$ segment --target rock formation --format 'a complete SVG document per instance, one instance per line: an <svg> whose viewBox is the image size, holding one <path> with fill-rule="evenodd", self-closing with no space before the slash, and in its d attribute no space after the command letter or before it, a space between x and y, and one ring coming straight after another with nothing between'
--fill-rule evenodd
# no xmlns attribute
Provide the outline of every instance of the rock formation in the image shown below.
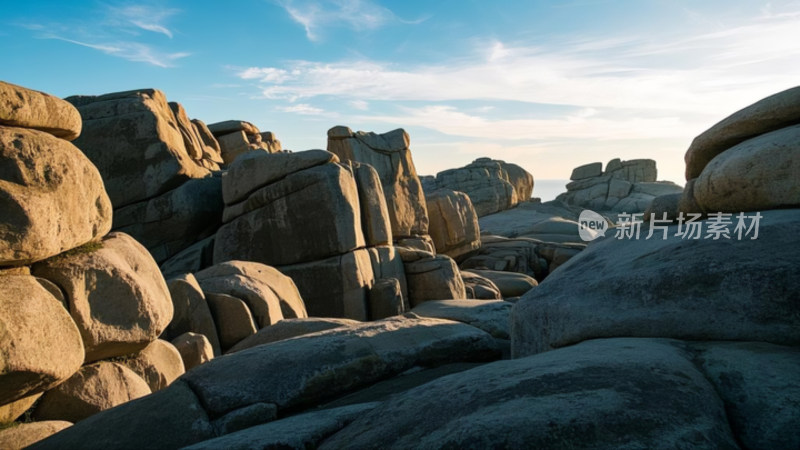
<svg viewBox="0 0 800 450"><path fill-rule="evenodd" d="M230 165L239 156L247 152L255 150L263 150L269 153L275 153L281 151L281 145L272 132L267 132L261 133L257 127L249 122L237 120L230 120L209 124L207 127L219 144L221 157L225 165Z"/></svg>
<svg viewBox="0 0 800 450"><path fill-rule="evenodd" d="M645 211L655 197L681 192L683 188L670 182L657 181L656 161L646 159L623 161L615 159L607 163L605 172L602 172L602 163L593 163L575 168L571 176L571 181L567 186L567 192L559 195L556 199L568 204L597 211L606 211L632 213L641 213Z"/></svg>
<svg viewBox="0 0 800 450"><path fill-rule="evenodd" d="M517 165L487 158L479 158L463 168L446 170L437 174L434 182L429 180L429 190L436 188L442 188L466 193L470 198L478 217L482 217L512 208L519 203L527 201L531 198L534 186L534 181L532 175Z"/></svg>

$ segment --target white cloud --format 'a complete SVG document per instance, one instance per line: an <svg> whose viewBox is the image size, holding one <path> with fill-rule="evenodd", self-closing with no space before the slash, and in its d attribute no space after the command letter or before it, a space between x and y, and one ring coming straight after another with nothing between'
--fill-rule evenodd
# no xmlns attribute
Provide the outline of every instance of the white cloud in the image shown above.
<svg viewBox="0 0 800 450"><path fill-rule="evenodd" d="M357 110L365 111L369 109L369 103L363 100L354 100L349 102L349 105L353 108Z"/></svg>
<svg viewBox="0 0 800 450"><path fill-rule="evenodd" d="M414 101L445 102L457 100L501 100L543 104L575 105L587 108L651 112L670 117L680 114L714 116L730 112L777 90L796 85L799 69L800 45L796 38L796 30L800 28L800 15L782 14L755 19L750 23L724 30L687 37L675 35L656 44L635 38L615 37L594 40L589 37L554 44L533 46L511 45L493 40L476 50L473 59L446 61L437 65L410 66L363 59L331 62L294 61L278 67L250 68L251 73L280 73L271 79L261 78L262 95L268 98L294 101L324 96L366 101Z"/></svg>
<svg viewBox="0 0 800 450"><path fill-rule="evenodd" d="M273 68L264 68L252 67L243 70L238 73L239 77L245 80L257 79L258 80L265 83L281 83L290 79L289 74L286 70Z"/></svg>
<svg viewBox="0 0 800 450"><path fill-rule="evenodd" d="M312 106L308 104L301 103L301 104L292 105L292 106L278 108L282 111L287 112L294 113L304 115L313 115L315 116L320 115L324 115L325 111L323 109Z"/></svg>
<svg viewBox="0 0 800 450"><path fill-rule="evenodd" d="M277 4L284 8L293 20L304 27L309 40L314 41L321 40L322 29L329 27L347 27L356 31L373 30L381 27L390 22L395 21L406 23L417 23L421 21L403 21L396 17L391 11L368 0L276 0Z"/></svg>

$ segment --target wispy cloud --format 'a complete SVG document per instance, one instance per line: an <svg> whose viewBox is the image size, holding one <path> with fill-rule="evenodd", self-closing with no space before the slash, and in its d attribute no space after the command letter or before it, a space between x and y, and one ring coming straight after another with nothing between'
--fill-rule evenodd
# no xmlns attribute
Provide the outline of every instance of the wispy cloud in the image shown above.
<svg viewBox="0 0 800 450"><path fill-rule="evenodd" d="M160 33L172 39L173 33L166 25L167 20L179 12L177 9L157 7L153 6L143 5L111 6L107 7L107 20L113 26L133 26L140 29L156 33Z"/></svg>
<svg viewBox="0 0 800 450"><path fill-rule="evenodd" d="M173 32L167 25L168 19L177 14L179 10L148 5L130 5L122 6L105 4L93 14L80 21L44 23L18 23L16 26L33 32L33 37L40 39L52 39L96 50L112 56L165 68L174 67L178 61L191 55L189 51L166 51L161 45L153 43L153 38L146 39L145 31L173 38Z"/></svg>
<svg viewBox="0 0 800 450"><path fill-rule="evenodd" d="M411 24L419 24L428 18L407 20L397 17L391 10L367 0L274 0L278 5L285 9L293 20L304 27L308 39L312 41L319 41L322 37L322 29L329 27L346 27L357 31L374 30L392 22Z"/></svg>
<svg viewBox="0 0 800 450"><path fill-rule="evenodd" d="M737 27L687 37L675 35L660 39L658 44L636 37L586 38L532 45L508 44L490 39L475 49L473 58L449 61L436 65L403 65L364 59L332 62L292 61L276 67L249 68L238 73L239 78L257 82L263 97L293 102L317 98L338 98L348 101L423 101L431 104L467 100L513 101L534 104L570 105L581 108L593 108L607 115L610 111L658 120L658 124L671 123L671 118L682 116L717 117L746 105L743 101L754 101L777 90L797 84L800 47L796 39L796 30L800 28L800 14L771 14ZM451 119L453 111L437 106L417 111Z"/></svg>

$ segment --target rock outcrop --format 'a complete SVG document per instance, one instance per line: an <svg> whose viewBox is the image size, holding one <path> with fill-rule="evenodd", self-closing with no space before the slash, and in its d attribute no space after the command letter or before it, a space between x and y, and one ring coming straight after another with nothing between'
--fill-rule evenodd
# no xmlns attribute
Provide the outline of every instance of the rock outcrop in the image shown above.
<svg viewBox="0 0 800 450"><path fill-rule="evenodd" d="M352 161L371 165L377 172L383 188L393 235L395 239L407 237L428 235L428 218L424 194L411 156L409 135L401 128L384 134L377 134L370 132L354 132L345 126L338 126L328 130L328 151L337 155L342 162Z"/></svg>
<svg viewBox="0 0 800 450"><path fill-rule="evenodd" d="M534 181L532 175L517 165L487 158L479 158L463 168L452 169L437 173L434 187L467 193L479 218L512 208L519 203L528 201L531 197L534 186Z"/></svg>
<svg viewBox="0 0 800 450"><path fill-rule="evenodd" d="M80 114L68 103L49 94L33 90L6 82L0 81L0 125L11 127L34 129L71 142L80 135L82 126Z"/></svg>
<svg viewBox="0 0 800 450"><path fill-rule="evenodd" d="M578 167L574 169L571 178L571 182L567 184L567 192L559 195L557 199L567 204L599 211L607 211L631 213L641 213L646 210L655 197L681 192L683 188L671 182L657 181L657 171L655 161L646 159L623 161L615 158L607 163L605 172L600 171L602 163L593 163Z"/></svg>
<svg viewBox="0 0 800 450"><path fill-rule="evenodd" d="M257 127L249 122L237 120L226 121L208 124L207 127L219 143L221 157L225 165L230 165L241 155L251 151L262 150L272 154L281 151L280 141L275 138L273 133L269 132L261 133ZM264 137L268 138L265 142Z"/></svg>

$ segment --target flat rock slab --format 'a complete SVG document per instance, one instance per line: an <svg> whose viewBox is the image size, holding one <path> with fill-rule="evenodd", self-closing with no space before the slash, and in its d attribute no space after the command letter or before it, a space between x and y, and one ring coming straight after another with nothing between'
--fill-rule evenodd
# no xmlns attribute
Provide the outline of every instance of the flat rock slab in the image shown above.
<svg viewBox="0 0 800 450"><path fill-rule="evenodd" d="M232 353L258 346L293 338L304 335L336 328L360 325L361 322L349 319L309 317L310 318L292 319L284 319L272 325L261 328L257 333L244 339L228 350L228 353Z"/></svg>
<svg viewBox="0 0 800 450"><path fill-rule="evenodd" d="M272 403L278 405L279 410L318 402L367 385L417 366L433 366L450 362L491 360L500 357L493 338L488 334L474 327L451 321L399 316L394 318L351 327L330 330L246 350L212 361L189 372L182 379L190 385L211 414L218 415L255 403Z"/></svg>
<svg viewBox="0 0 800 450"><path fill-rule="evenodd" d="M611 339L593 341L524 359L497 362L441 378L391 398L376 408L362 414L355 421L322 443L319 448L602 448L692 448L697 447L738 448L727 423L724 406L711 385L688 359L692 355L680 349L679 341L641 339Z"/></svg>
<svg viewBox="0 0 800 450"><path fill-rule="evenodd" d="M510 315L512 304L501 300L439 300L425 302L413 308L411 312L424 317L446 319L461 322L481 329L500 339L510 339Z"/></svg>
<svg viewBox="0 0 800 450"><path fill-rule="evenodd" d="M800 306L795 295L800 291L800 279L797 275L800 256L795 250L800 244L800 209L763 211L757 240L751 240L752 234L740 241L735 239L684 239L674 236L678 226L668 227L669 238L663 241L658 234L651 239L621 240L609 237L593 243L554 272L535 289L531 290L514 308L512 314L512 350L515 356L525 356L599 337L667 337L690 340L764 341L782 345L798 345L800 341Z"/></svg>

